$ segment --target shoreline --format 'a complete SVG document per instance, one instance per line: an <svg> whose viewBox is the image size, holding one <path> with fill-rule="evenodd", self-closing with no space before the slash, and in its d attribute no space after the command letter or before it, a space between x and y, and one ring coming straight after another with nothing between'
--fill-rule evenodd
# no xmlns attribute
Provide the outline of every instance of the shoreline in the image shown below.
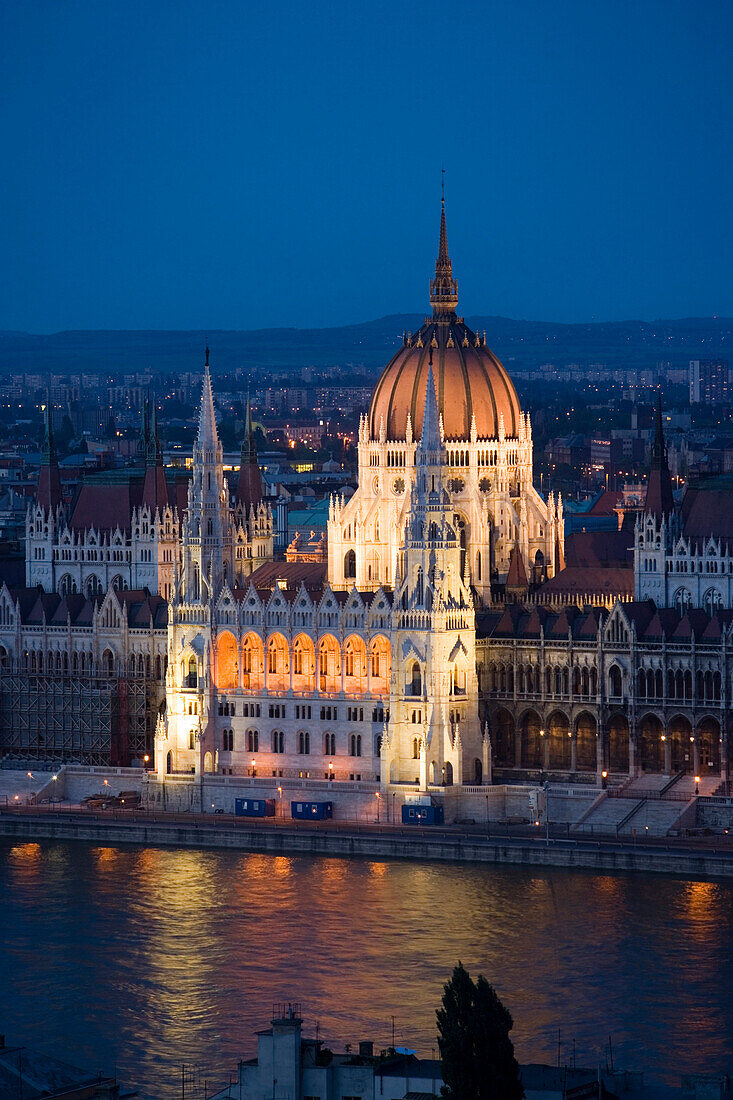
<svg viewBox="0 0 733 1100"><path fill-rule="evenodd" d="M339 858L393 859L437 862L552 867L608 873L650 873L703 881L733 879L733 846L728 850L710 849L646 843L638 845L616 841L590 841L579 839L510 836L492 837L468 832L410 833L406 830L281 824L269 825L200 819L187 820L181 815L170 821L133 816L123 819L53 811L36 814L22 813L0 813L0 838L29 842L48 840L76 841L113 846L126 845L235 850L274 855L297 855Z"/></svg>

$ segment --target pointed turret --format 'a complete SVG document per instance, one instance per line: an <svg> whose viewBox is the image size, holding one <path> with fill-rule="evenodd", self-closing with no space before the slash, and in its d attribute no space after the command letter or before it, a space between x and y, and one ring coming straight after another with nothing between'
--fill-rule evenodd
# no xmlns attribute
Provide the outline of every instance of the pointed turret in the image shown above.
<svg viewBox="0 0 733 1100"><path fill-rule="evenodd" d="M52 428L50 399L47 399L45 410L45 421L44 438L36 497L37 503L49 510L54 510L62 501L60 474Z"/></svg>
<svg viewBox="0 0 733 1100"><path fill-rule="evenodd" d="M257 507L262 500L262 481L258 463L251 413L250 399L248 394L246 406L244 430L236 495L236 502L244 505L247 510L252 506Z"/></svg>
<svg viewBox="0 0 733 1100"><path fill-rule="evenodd" d="M664 437L661 398L661 393L657 401L655 438L652 449L649 476L644 511L660 519L673 513L674 505L671 477L668 463L666 443Z"/></svg>
<svg viewBox="0 0 733 1100"><path fill-rule="evenodd" d="M200 448L215 451L219 443L215 417L213 395L209 365L209 348L206 347L205 369L202 387L202 393L200 409L197 443Z"/></svg>
<svg viewBox="0 0 733 1100"><path fill-rule="evenodd" d="M422 433L418 449L425 454L439 452L441 448L441 441L440 424L436 396L432 363L432 350L431 352L428 369L426 392L423 420Z"/></svg>
<svg viewBox="0 0 733 1100"><path fill-rule="evenodd" d="M433 308L434 318L447 322L455 318L457 302L457 285L452 272L452 266L448 249L444 196L441 200L441 211L439 249L435 270L435 277L430 283L430 301Z"/></svg>
<svg viewBox="0 0 733 1100"><path fill-rule="evenodd" d="M156 406L154 398L149 404L149 413L147 429L148 440L146 455L146 470L143 491L142 503L148 505L154 514L156 508L161 511L168 502L168 494L164 468L163 455L158 431Z"/></svg>
<svg viewBox="0 0 733 1100"><path fill-rule="evenodd" d="M509 566L506 584L506 591L507 595L517 597L526 594L528 587L528 582L526 570L523 557L519 546L515 544L510 553Z"/></svg>
<svg viewBox="0 0 733 1100"><path fill-rule="evenodd" d="M149 402L147 396L143 403L141 411L141 421L140 430L136 446L136 457L135 466L146 466L148 444L149 440L149 423L148 408Z"/></svg>

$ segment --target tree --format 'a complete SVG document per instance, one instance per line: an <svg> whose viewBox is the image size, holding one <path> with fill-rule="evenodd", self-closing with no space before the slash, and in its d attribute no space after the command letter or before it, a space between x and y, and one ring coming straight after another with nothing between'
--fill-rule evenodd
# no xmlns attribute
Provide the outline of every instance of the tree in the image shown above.
<svg viewBox="0 0 733 1100"><path fill-rule="evenodd" d="M437 1010L438 1038L444 1084L442 1094L452 1100L520 1100L524 1095L513 1045L508 1035L514 1025L512 1017L491 986L481 974L475 983L460 961L445 985L441 1008Z"/></svg>

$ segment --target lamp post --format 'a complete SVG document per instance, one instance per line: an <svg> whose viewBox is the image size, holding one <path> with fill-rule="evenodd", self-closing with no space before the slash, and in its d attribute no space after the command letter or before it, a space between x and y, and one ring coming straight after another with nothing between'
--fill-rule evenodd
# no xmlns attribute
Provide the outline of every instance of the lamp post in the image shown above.
<svg viewBox="0 0 733 1100"><path fill-rule="evenodd" d="M33 778L31 771L27 771L27 777L29 778L28 791L28 797L27 802L29 806L31 802L31 782Z"/></svg>
<svg viewBox="0 0 733 1100"><path fill-rule="evenodd" d="M329 761L328 767L329 769L329 782L333 782L334 778L334 766L332 761Z"/></svg>
<svg viewBox="0 0 733 1100"><path fill-rule="evenodd" d="M252 757L251 764L251 774L253 778L256 777L257 772L256 771L256 759Z"/></svg>
<svg viewBox="0 0 733 1100"><path fill-rule="evenodd" d="M375 791L375 795L377 802L377 822L379 825L380 819L380 793Z"/></svg>
<svg viewBox="0 0 733 1100"><path fill-rule="evenodd" d="M698 795L699 793L699 789L700 777L699 775L695 775L695 794Z"/></svg>
<svg viewBox="0 0 733 1100"><path fill-rule="evenodd" d="M280 817L283 818L282 801L282 787L280 784L277 788L278 795L278 799L280 806Z"/></svg>

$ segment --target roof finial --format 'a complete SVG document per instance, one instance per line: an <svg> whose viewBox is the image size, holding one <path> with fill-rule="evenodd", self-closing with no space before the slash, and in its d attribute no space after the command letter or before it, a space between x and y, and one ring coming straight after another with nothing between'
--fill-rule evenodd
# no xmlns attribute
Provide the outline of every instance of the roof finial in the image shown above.
<svg viewBox="0 0 733 1100"><path fill-rule="evenodd" d="M435 277L430 284L430 299L433 310L434 317L446 323L455 315L457 303L457 285L452 273L452 266L448 249L445 210L444 185L445 169L442 167L441 200L441 214L438 258L436 262Z"/></svg>
<svg viewBox="0 0 733 1100"><path fill-rule="evenodd" d="M210 350L208 344L207 345L205 349L205 366L209 368L209 362Z"/></svg>

